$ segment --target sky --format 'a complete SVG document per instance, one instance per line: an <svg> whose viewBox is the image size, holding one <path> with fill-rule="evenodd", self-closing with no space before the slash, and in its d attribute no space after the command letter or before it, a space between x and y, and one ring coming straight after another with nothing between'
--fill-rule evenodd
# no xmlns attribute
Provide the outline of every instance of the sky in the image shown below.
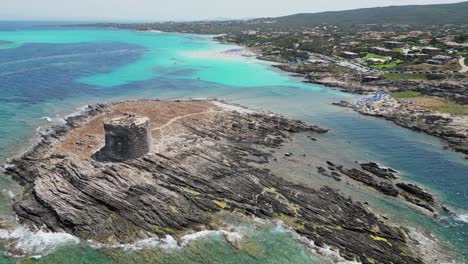
<svg viewBox="0 0 468 264"><path fill-rule="evenodd" d="M169 21L215 19L220 18L242 18L271 17L301 13L309 13L325 11L343 10L370 7L396 5L421 4L454 3L463 1L437 0L0 0L0 20L62 20L71 21L75 20L100 21Z"/></svg>

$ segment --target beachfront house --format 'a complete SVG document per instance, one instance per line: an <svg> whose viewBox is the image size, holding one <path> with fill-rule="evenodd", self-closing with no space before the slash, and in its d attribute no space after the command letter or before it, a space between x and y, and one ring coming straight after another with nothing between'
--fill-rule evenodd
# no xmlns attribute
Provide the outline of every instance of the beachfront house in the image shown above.
<svg viewBox="0 0 468 264"><path fill-rule="evenodd" d="M437 60L429 59L425 61L426 64L435 65L441 65L444 63L442 62Z"/></svg>
<svg viewBox="0 0 468 264"><path fill-rule="evenodd" d="M402 42L392 41L388 41L384 43L384 46L389 49L400 49L405 47L406 45L406 43Z"/></svg>
<svg viewBox="0 0 468 264"><path fill-rule="evenodd" d="M378 64L385 63L386 61L386 60L378 58L369 58L365 60L368 64Z"/></svg>
<svg viewBox="0 0 468 264"><path fill-rule="evenodd" d="M433 56L438 55L442 53L442 50L438 48L434 47L424 47L423 49L422 47L422 52L429 55Z"/></svg>
<svg viewBox="0 0 468 264"><path fill-rule="evenodd" d="M342 51L341 54L342 57L350 59L354 59L359 58L359 54L354 52L346 51Z"/></svg>
<svg viewBox="0 0 468 264"><path fill-rule="evenodd" d="M442 65L446 63L452 59L452 57L443 55L438 55L434 56L430 59L426 60L427 65L428 64L435 65Z"/></svg>
<svg viewBox="0 0 468 264"><path fill-rule="evenodd" d="M383 56L391 56L393 55L393 51L389 49L381 47L371 47L370 50L372 53L377 54Z"/></svg>

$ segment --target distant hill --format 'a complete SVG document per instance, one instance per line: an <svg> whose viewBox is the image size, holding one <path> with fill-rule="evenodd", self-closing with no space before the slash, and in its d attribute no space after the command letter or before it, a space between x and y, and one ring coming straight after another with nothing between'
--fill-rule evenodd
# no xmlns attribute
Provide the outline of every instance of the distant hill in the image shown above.
<svg viewBox="0 0 468 264"><path fill-rule="evenodd" d="M402 24L417 25L440 24L468 24L468 1L459 3L451 4L422 5L396 6L370 8L342 11L336 11L317 13L308 13L286 16L277 18L273 18L279 24L290 26L307 26L324 24L339 25L345 24L349 25L358 24Z"/></svg>
<svg viewBox="0 0 468 264"><path fill-rule="evenodd" d="M316 13L306 13L274 18L265 18L234 20L219 18L210 21L174 22L134 23L103 23L80 25L67 25L73 27L77 26L100 27L111 27L136 30L158 30L166 32L178 32L204 34L214 34L237 33L248 30L254 30L273 31L282 30L288 32L318 25L335 25L344 27L348 26L352 28L357 25L373 25L378 28L385 24L400 25L404 24L412 26L412 28L421 28L428 30L434 26L446 24L455 24L468 25L468 1L452 4L422 5L396 6L370 8L342 11L335 11Z"/></svg>

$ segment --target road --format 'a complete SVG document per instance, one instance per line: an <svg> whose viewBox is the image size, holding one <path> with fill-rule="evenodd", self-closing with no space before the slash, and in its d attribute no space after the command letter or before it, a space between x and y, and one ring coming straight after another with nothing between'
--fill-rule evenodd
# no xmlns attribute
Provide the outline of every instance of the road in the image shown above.
<svg viewBox="0 0 468 264"><path fill-rule="evenodd" d="M460 65L462 69L459 72L463 73L468 72L468 67L465 63L465 57L460 57L459 61L459 65Z"/></svg>

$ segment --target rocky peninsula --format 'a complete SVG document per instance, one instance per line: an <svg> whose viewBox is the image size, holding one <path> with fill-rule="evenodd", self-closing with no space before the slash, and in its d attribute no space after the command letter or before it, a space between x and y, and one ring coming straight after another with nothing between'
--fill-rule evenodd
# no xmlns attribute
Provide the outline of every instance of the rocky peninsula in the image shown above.
<svg viewBox="0 0 468 264"><path fill-rule="evenodd" d="M281 220L300 235L307 238L320 247L329 246L340 253L343 258L364 263L424 263L414 240L406 229L389 223L362 204L347 197L330 187L312 188L289 182L267 168L275 153L281 153L284 143L294 140L294 135L303 134L311 138L328 130L301 121L291 120L275 114L255 112L245 108L214 101L155 101L136 101L90 106L83 114L68 118L65 125L57 126L42 134L38 143L23 155L12 160L5 168L7 174L24 186L24 192L14 199L14 209L21 222L33 226L43 226L52 231L65 231L81 238L107 244L129 243L150 237L171 235L177 239L181 234L195 230L214 230L220 228L217 213L227 212L271 220ZM442 207L433 195L419 187L399 180L397 172L374 163L361 163L351 169L328 160L323 166L316 166L317 173L340 181L346 178L379 191L387 196L404 200L432 213ZM109 153L107 133L103 126L120 124L122 115L136 119L129 126L137 124L142 126L138 133L150 136L149 140L140 140L138 144L150 144L148 150L135 149L131 151L142 157L109 155L106 160L98 153ZM120 142L112 142L113 149L121 147ZM314 144L315 140L309 140L309 144Z"/></svg>
<svg viewBox="0 0 468 264"><path fill-rule="evenodd" d="M361 114L371 116L383 118L392 122L398 125L418 132L422 132L443 139L449 147L458 152L465 154L465 157L468 158L468 116L456 115L431 111L420 107L410 100L397 100L390 98L386 100L357 105L347 101L335 103L336 105L350 108Z"/></svg>
<svg viewBox="0 0 468 264"><path fill-rule="evenodd" d="M367 76L350 72L341 72L328 66L306 65L299 66L295 65L280 64L275 66L281 70L297 74L297 76L306 78L305 82L319 84L334 88L337 88L344 92L365 95L372 94L378 92L393 93L397 93L410 91L429 98L429 100L442 102L442 98L447 98L456 103L466 108L468 101L467 93L468 82L462 78L458 82L452 81L429 80L423 81L398 80L390 81L373 76ZM410 108L406 107L395 107L395 105L401 106L401 103L389 104L385 102L372 103L358 106L354 106L352 102L336 102L335 104L340 106L352 108L361 114L376 117L383 118L403 127L416 131L425 133L440 138L446 142L450 148L458 152L468 155L468 116L441 112L419 106L414 105Z"/></svg>

